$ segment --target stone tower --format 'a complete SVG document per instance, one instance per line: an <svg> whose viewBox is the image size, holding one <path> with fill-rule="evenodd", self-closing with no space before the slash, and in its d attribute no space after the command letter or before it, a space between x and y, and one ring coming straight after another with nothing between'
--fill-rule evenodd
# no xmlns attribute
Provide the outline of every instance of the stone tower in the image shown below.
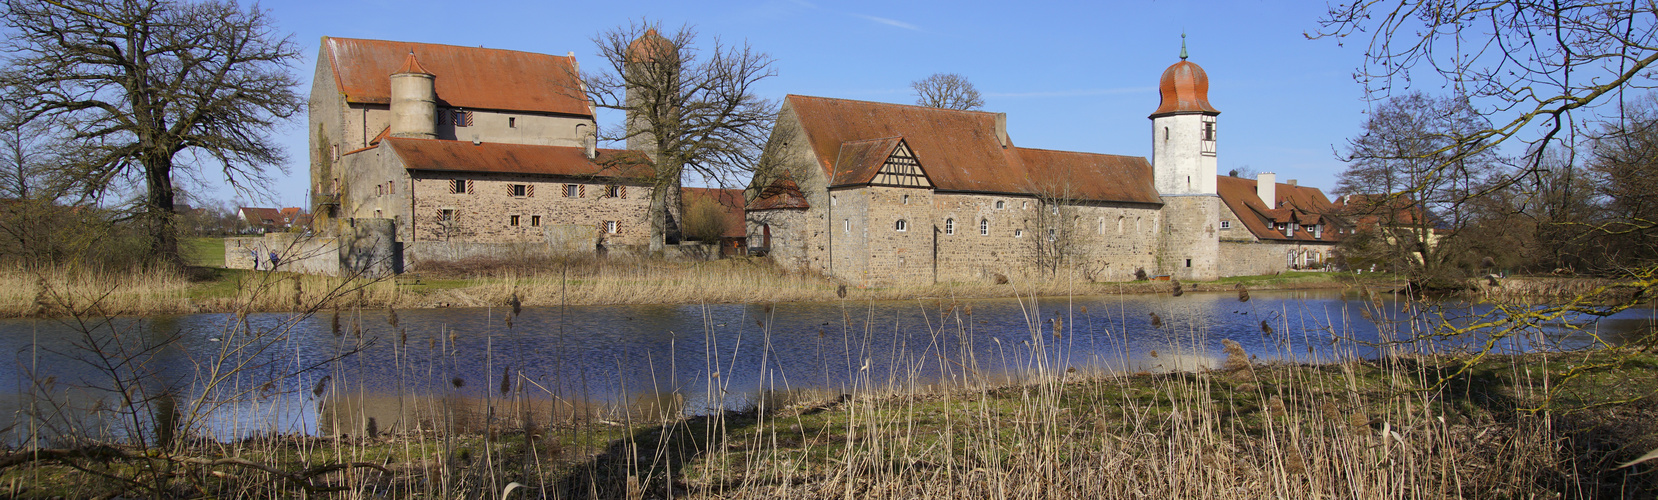
<svg viewBox="0 0 1658 500"><path fill-rule="evenodd" d="M654 162L657 154L655 137L649 132L650 120L637 111L651 103L672 102L658 93L671 89L677 90L679 73L679 55L672 42L652 28L629 44L625 69L628 73L624 79L627 83L626 94L627 105L626 122L628 128L627 149L645 152ZM663 114L672 110L661 110Z"/></svg>
<svg viewBox="0 0 1658 500"><path fill-rule="evenodd" d="M1161 103L1149 117L1153 125L1153 165L1155 186L1165 203L1161 215L1158 261L1159 273L1190 280L1213 280L1218 278L1218 225L1221 202L1216 190L1217 176L1217 117L1220 113L1207 100L1208 82L1206 73L1200 66L1187 60L1186 46L1183 39L1179 61L1165 70L1159 84Z"/></svg>
<svg viewBox="0 0 1658 500"><path fill-rule="evenodd" d="M389 134L394 137L436 139L436 119L435 76L422 67L411 50L402 66L390 76L390 104L391 120L389 126Z"/></svg>

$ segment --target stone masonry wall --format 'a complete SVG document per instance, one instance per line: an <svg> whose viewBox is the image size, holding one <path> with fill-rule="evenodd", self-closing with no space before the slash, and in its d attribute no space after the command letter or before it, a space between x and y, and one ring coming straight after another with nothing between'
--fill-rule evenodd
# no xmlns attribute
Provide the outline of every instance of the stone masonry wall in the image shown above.
<svg viewBox="0 0 1658 500"><path fill-rule="evenodd" d="M648 214L651 187L637 184L608 184L603 180L505 174L468 173L421 173L413 179L414 212L407 231L413 234L404 241L432 241L455 240L488 243L516 243L547 241L546 227L565 225L594 228L598 233L598 244L607 245L647 245L650 232ZM453 210L459 223L452 226L441 224L439 218L443 210ZM527 184L529 196L512 196L507 189L512 184ZM456 179L468 181L469 189L466 193L451 193L451 186ZM606 186L617 185L625 191L618 197L606 196ZM617 223L615 233L602 230L608 220ZM576 196L565 196L564 187L576 186ZM517 226L512 224L513 215L518 217Z"/></svg>
<svg viewBox="0 0 1658 500"><path fill-rule="evenodd" d="M1159 274L1166 274L1181 279L1199 281L1215 280L1219 277L1218 223L1220 208L1220 197L1212 195L1191 195L1187 196L1164 196L1163 221L1159 243L1158 262Z"/></svg>

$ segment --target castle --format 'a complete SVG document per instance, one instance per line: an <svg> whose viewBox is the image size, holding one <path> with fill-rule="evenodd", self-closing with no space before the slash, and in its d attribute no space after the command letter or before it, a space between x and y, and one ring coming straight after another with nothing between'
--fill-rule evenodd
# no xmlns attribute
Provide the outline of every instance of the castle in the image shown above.
<svg viewBox="0 0 1658 500"><path fill-rule="evenodd" d="M859 285L964 281L1064 271L1101 281L1124 281L1148 274L1195 280L1273 272L1321 263L1344 232L1322 192L1263 174L1256 180L1217 175L1218 111L1207 100L1207 74L1183 55L1160 78L1161 104L1152 112L1153 158L1022 148L1012 144L1004 114L788 95L748 193L745 230L722 237L722 246L755 248L786 267L813 270ZM510 244L570 252L645 245L649 236L650 159L640 151L597 149L593 106L581 92L575 58L506 50L325 37L314 78L310 112L313 205L320 227L386 227L403 261L468 257Z"/></svg>
<svg viewBox="0 0 1658 500"><path fill-rule="evenodd" d="M1153 158L1022 148L1012 143L1003 114L791 95L786 98L762 163L771 167L756 173L748 213L750 242L787 267L811 269L860 285L970 281L1036 273L1074 272L1097 281L1123 281L1150 274L1189 280L1212 280L1225 276L1266 274L1322 263L1344 231L1328 199L1316 188L1278 183L1272 173L1253 180L1217 175L1218 111L1207 101L1208 79L1202 68L1186 59L1183 47L1181 60L1166 69L1160 79L1161 104L1151 113Z"/></svg>

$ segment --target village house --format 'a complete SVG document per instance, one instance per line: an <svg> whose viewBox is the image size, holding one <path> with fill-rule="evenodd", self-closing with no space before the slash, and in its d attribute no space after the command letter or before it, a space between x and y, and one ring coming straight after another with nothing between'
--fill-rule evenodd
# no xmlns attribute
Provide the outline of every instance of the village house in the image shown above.
<svg viewBox="0 0 1658 500"><path fill-rule="evenodd" d="M785 266L814 270L861 285L963 281L1066 271L1097 281L1122 281L1153 274L1193 280L1277 272L1325 261L1339 237L1331 203L1316 188L1280 184L1268 173L1257 181L1217 176L1218 111L1207 101L1208 79L1202 68L1186 60L1183 48L1181 60L1165 70L1160 82L1161 103L1152 114L1153 158L1020 148L1010 138L1004 114L792 95L786 97L762 165L751 186L747 216L750 245Z"/></svg>

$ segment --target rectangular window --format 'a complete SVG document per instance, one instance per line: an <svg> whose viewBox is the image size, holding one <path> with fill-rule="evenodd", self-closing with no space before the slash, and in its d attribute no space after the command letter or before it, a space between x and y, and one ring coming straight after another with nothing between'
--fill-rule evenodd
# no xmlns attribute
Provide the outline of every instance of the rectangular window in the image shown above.
<svg viewBox="0 0 1658 500"><path fill-rule="evenodd" d="M849 233L850 233L851 228L849 219L843 219L844 232Z"/></svg>
<svg viewBox="0 0 1658 500"><path fill-rule="evenodd" d="M474 117L472 111L460 110L450 110L451 124L457 127L469 127L474 125Z"/></svg>
<svg viewBox="0 0 1658 500"><path fill-rule="evenodd" d="M528 186L523 184L509 184L508 187L510 196L517 197L524 197L528 195Z"/></svg>
<svg viewBox="0 0 1658 500"><path fill-rule="evenodd" d="M516 126L516 118L514 117L508 117L508 124L509 128L515 128Z"/></svg>
<svg viewBox="0 0 1658 500"><path fill-rule="evenodd" d="M563 188L563 197L580 197L582 193L582 189L580 185L572 184L566 184Z"/></svg>
<svg viewBox="0 0 1658 500"><path fill-rule="evenodd" d="M457 218L456 211L453 209L442 209L439 211L438 222L447 224L456 222Z"/></svg>
<svg viewBox="0 0 1658 500"><path fill-rule="evenodd" d="M1220 221L1220 229L1224 230L1232 228L1231 227L1231 221L1223 220L1224 221Z"/></svg>
<svg viewBox="0 0 1658 500"><path fill-rule="evenodd" d="M532 215L530 219L530 226L535 227L539 227L541 224L541 216L537 215Z"/></svg>
<svg viewBox="0 0 1658 500"><path fill-rule="evenodd" d="M509 226L515 227L520 225L520 215L509 215Z"/></svg>
<svg viewBox="0 0 1658 500"><path fill-rule="evenodd" d="M605 232L609 234L615 234L619 232L619 223L616 221L605 221Z"/></svg>
<svg viewBox="0 0 1658 500"><path fill-rule="evenodd" d="M456 179L450 182L450 192L453 194L466 194L468 191L468 181L463 179Z"/></svg>
<svg viewBox="0 0 1658 500"><path fill-rule="evenodd" d="M623 191L621 186L613 185L609 185L605 187L605 197L618 198L623 197Z"/></svg>
<svg viewBox="0 0 1658 500"><path fill-rule="evenodd" d="M387 186L387 194L395 194L395 185L396 187L395 181L388 181Z"/></svg>

